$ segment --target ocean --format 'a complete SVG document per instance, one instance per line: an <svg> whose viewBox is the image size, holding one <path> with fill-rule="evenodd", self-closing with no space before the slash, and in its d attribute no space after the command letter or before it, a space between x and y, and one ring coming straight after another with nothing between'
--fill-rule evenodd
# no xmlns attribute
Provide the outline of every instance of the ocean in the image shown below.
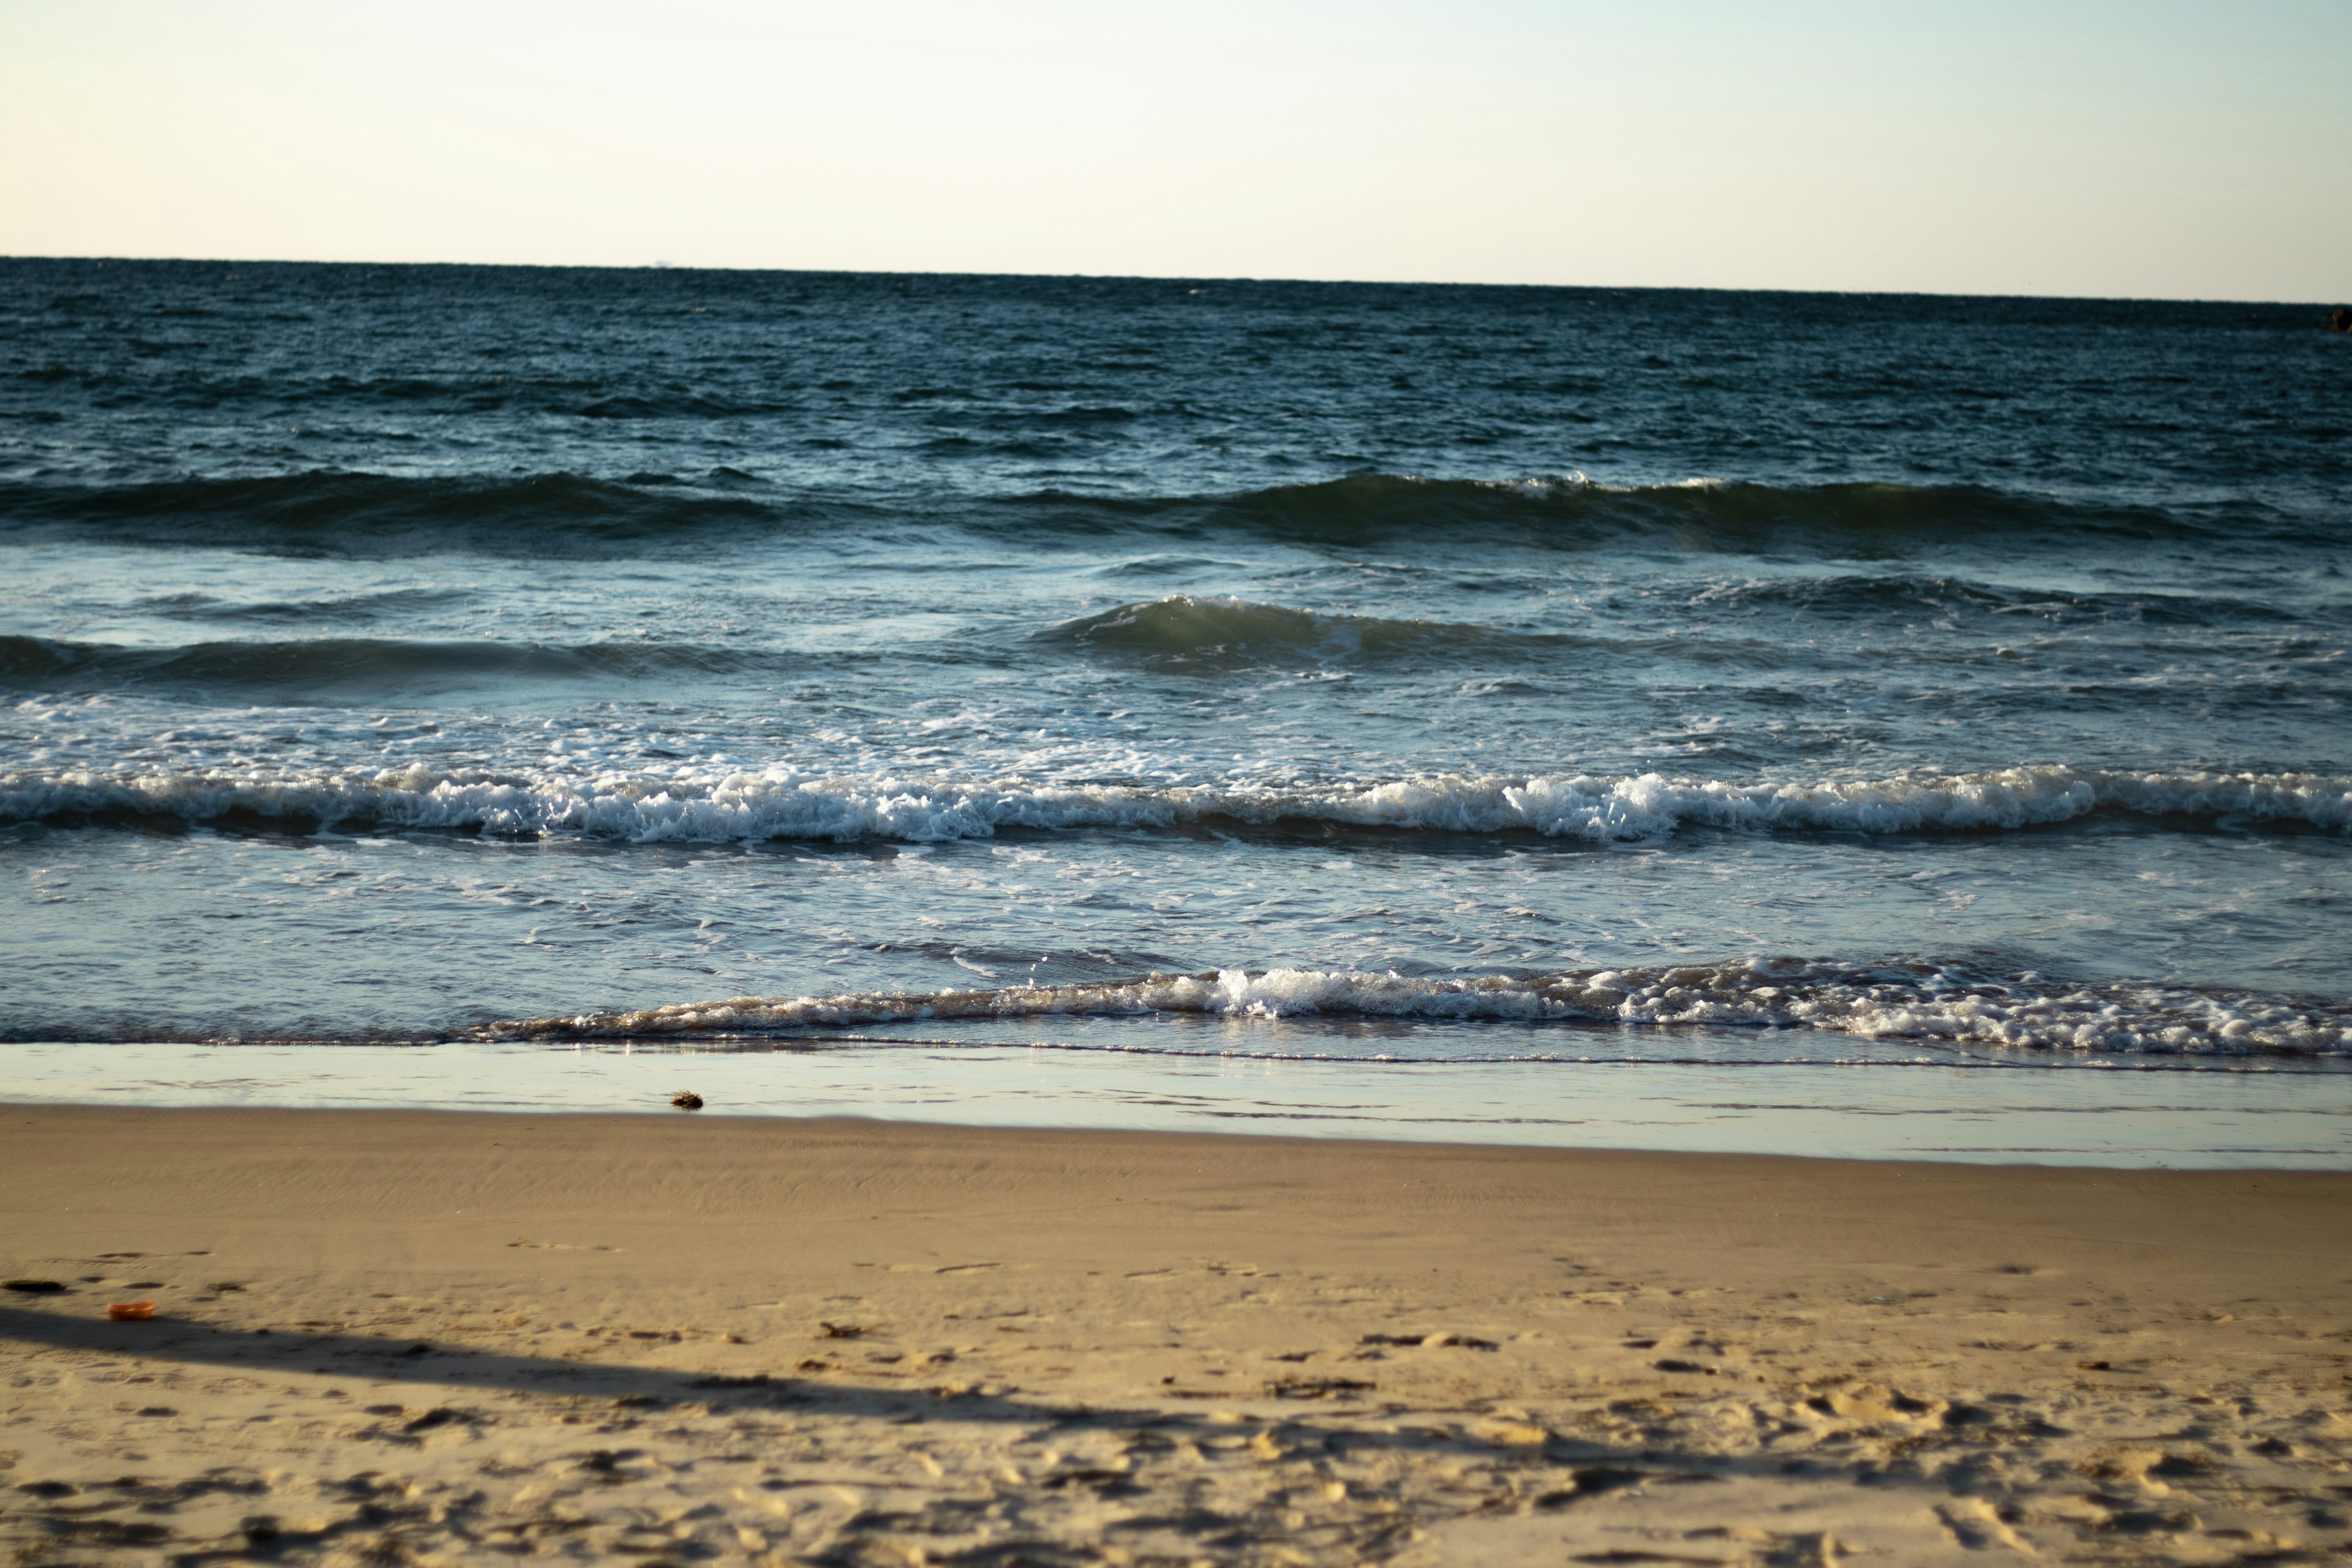
<svg viewBox="0 0 2352 1568"><path fill-rule="evenodd" d="M2316 306L1245 281L8 259L0 270L0 1100L656 1110L684 1087L726 1110L1976 1159L2352 1166L2352 343Z"/></svg>

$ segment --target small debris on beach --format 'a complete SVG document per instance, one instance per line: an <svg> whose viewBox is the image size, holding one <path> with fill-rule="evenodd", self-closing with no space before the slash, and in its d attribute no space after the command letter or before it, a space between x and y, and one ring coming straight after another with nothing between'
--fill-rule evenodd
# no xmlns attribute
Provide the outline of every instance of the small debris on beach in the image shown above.
<svg viewBox="0 0 2352 1568"><path fill-rule="evenodd" d="M860 1337L866 1331L863 1326L850 1323L837 1323L830 1321L820 1321L817 1338L833 1339L855 1339Z"/></svg>
<svg viewBox="0 0 2352 1568"><path fill-rule="evenodd" d="M152 1300L128 1302L110 1302L107 1307L107 1316L111 1321L144 1321L153 1319L155 1303Z"/></svg>
<svg viewBox="0 0 2352 1568"><path fill-rule="evenodd" d="M703 1108L705 1102L699 1095L690 1091L681 1091L672 1097L669 1103L675 1108L684 1110L698 1110Z"/></svg>
<svg viewBox="0 0 2352 1568"><path fill-rule="evenodd" d="M1359 1345L1424 1348L1456 1348L1484 1351L1499 1350L1498 1342L1456 1332L1442 1331L1425 1333L1366 1333L1360 1338Z"/></svg>
<svg viewBox="0 0 2352 1568"><path fill-rule="evenodd" d="M1368 1381L1339 1377L1323 1378L1282 1378L1266 1383L1265 1392L1268 1397L1282 1399L1322 1399L1351 1397L1374 1389L1376 1384Z"/></svg>

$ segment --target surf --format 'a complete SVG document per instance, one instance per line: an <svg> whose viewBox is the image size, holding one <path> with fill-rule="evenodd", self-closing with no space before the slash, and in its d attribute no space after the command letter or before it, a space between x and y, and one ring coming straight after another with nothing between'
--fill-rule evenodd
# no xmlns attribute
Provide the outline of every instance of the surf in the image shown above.
<svg viewBox="0 0 2352 1568"><path fill-rule="evenodd" d="M587 1039L758 1034L966 1021L1189 1015L1264 1022L1315 1017L1537 1024L1773 1028L2021 1051L2163 1056L2352 1057L2352 1015L2339 1006L2246 992L2125 983L2079 984L1973 973L1962 966L1914 963L1858 967L1796 958L1757 958L1721 963L1595 969L1532 976L1423 977L1294 968L1159 973L1118 983L768 998L746 996L653 1008L520 1020L482 1029L483 1038Z"/></svg>
<svg viewBox="0 0 2352 1568"><path fill-rule="evenodd" d="M783 767L725 771L683 763L671 768L562 773L436 768L421 763L328 773L221 769L163 773L85 768L0 773L0 820L69 823L175 819L192 826L228 819L278 823L298 833L362 827L456 830L519 837L574 836L640 843L831 839L931 843L990 837L1007 830L1272 829L1294 824L1485 836L1517 834L1602 844L1664 838L1688 827L1751 834L1831 833L1871 836L2011 833L2106 816L2201 828L2227 823L2352 832L2352 775L2149 771L2033 765L1969 773L1751 783L1664 775L1413 775L1384 782L1312 788L1234 784L1160 786L888 773L818 775Z"/></svg>

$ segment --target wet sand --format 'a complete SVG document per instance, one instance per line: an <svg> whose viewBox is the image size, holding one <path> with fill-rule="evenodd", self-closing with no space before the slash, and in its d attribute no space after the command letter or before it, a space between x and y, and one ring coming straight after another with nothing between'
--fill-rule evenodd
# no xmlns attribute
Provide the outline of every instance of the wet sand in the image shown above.
<svg viewBox="0 0 2352 1568"><path fill-rule="evenodd" d="M64 1291L0 1294L0 1548L24 1562L463 1561L1183 1563L2254 1562L2339 1561L2352 1541L2352 1174L2064 1170L753 1119L11 1107L0 1113L0 1276L57 1279ZM108 1322L107 1302L152 1299L154 1321Z"/></svg>

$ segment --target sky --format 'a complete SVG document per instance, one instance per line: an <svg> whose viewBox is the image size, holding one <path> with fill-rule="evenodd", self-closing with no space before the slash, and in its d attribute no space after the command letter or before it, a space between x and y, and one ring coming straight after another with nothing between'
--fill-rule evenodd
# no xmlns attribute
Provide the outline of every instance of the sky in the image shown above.
<svg viewBox="0 0 2352 1568"><path fill-rule="evenodd" d="M2344 301L2352 296L2352 0L2051 0L1960 4L1325 0L632 1L0 0L0 254L1253 277Z"/></svg>

